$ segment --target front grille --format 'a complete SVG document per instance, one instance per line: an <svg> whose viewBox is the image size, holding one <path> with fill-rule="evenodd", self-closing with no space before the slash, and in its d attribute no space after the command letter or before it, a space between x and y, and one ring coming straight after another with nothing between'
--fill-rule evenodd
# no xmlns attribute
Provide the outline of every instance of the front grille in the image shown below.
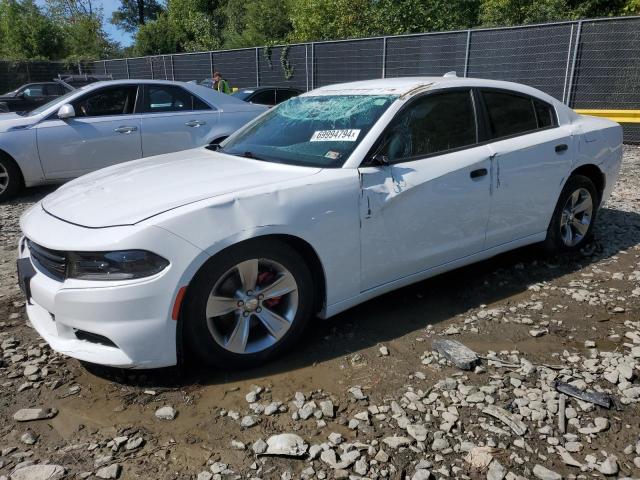
<svg viewBox="0 0 640 480"><path fill-rule="evenodd" d="M67 259L64 252L48 249L37 244L27 239L27 244L32 258L36 263L35 267L57 280L61 281L65 280Z"/></svg>

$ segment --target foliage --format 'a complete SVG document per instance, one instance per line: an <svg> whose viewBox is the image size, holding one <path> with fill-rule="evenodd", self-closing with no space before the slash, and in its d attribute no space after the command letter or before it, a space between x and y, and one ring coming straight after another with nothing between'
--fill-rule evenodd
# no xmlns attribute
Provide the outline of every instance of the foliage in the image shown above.
<svg viewBox="0 0 640 480"><path fill-rule="evenodd" d="M218 49L223 45L220 33L221 19L218 0L168 0L165 12L160 14L155 21L151 21L140 27L136 37L136 52L140 55L162 53L191 52Z"/></svg>
<svg viewBox="0 0 640 480"><path fill-rule="evenodd" d="M135 45L132 50L137 55L153 55L180 52L181 48L178 36L166 13L161 13L156 20L152 21L140 26L136 35L136 40Z"/></svg>
<svg viewBox="0 0 640 480"><path fill-rule="evenodd" d="M63 31L51 19L44 15L33 0L0 0L0 57L8 59L44 59L61 58L64 54L64 44Z"/></svg>
<svg viewBox="0 0 640 480"><path fill-rule="evenodd" d="M283 42L291 31L292 27L288 11L288 6L285 0L228 0L221 9L224 25L222 35L225 48L237 48Z"/></svg>
<svg viewBox="0 0 640 480"><path fill-rule="evenodd" d="M565 0L484 0L480 7L480 11L479 20L482 25L491 26L513 25L543 22L554 20L563 20L571 17L571 12Z"/></svg>
<svg viewBox="0 0 640 480"><path fill-rule="evenodd" d="M285 79L288 80L292 78L294 74L294 69L290 62L288 56L289 50L289 46L284 46L281 50L280 61L284 76Z"/></svg>
<svg viewBox="0 0 640 480"><path fill-rule="evenodd" d="M156 19L163 10L162 5L156 0L120 0L120 6L112 14L110 22L126 32L133 33L137 31L140 26Z"/></svg>
<svg viewBox="0 0 640 480"><path fill-rule="evenodd" d="M96 5L92 0L46 0L48 17L56 24L60 26L64 39L64 53L63 57L72 60L105 58L112 55L116 49L116 45L111 41L102 26L103 11L100 4Z"/></svg>
<svg viewBox="0 0 640 480"><path fill-rule="evenodd" d="M471 28L479 26L499 26L605 16L640 14L640 0L306 0L121 0L118 10L112 14L110 21L124 31L135 33L135 44L123 50L111 40L103 29L104 14L100 0L0 0L0 57L8 59L98 59L121 55L141 55L201 51L266 45L263 54L271 66L271 46L301 41L323 40ZM285 76L293 74L285 47L279 60Z"/></svg>

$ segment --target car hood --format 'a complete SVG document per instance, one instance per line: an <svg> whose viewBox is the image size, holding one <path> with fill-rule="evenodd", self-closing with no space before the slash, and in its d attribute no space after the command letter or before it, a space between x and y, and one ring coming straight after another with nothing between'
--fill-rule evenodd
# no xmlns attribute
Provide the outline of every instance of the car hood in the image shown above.
<svg viewBox="0 0 640 480"><path fill-rule="evenodd" d="M35 116L29 117L22 116L15 113L0 113L0 133L8 132L14 130L27 128L31 126L36 124L39 119L40 118Z"/></svg>
<svg viewBox="0 0 640 480"><path fill-rule="evenodd" d="M78 225L94 228L134 224L153 216L190 203L221 195L311 175L317 173L320 169L272 163L232 156L211 151L205 147L128 162L100 170L71 181L43 199L42 206L46 212L60 219Z"/></svg>

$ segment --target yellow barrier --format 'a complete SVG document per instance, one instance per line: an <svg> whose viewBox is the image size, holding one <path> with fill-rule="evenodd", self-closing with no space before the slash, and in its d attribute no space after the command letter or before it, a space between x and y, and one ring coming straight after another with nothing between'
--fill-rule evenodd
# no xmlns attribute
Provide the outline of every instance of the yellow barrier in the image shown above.
<svg viewBox="0 0 640 480"><path fill-rule="evenodd" d="M640 110L624 110L602 109L575 109L576 112L580 114L601 117L620 123L640 123Z"/></svg>

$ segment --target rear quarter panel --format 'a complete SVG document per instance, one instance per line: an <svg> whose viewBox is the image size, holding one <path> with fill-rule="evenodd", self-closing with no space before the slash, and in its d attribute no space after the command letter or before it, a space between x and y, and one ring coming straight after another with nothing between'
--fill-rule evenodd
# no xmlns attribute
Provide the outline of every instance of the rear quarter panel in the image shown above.
<svg viewBox="0 0 640 480"><path fill-rule="evenodd" d="M580 115L576 123L578 127L578 146L575 158L574 169L586 164L593 164L598 166L605 175L605 187L602 200L603 204L611 193L617 180L621 166L623 150L623 133L622 128L618 123L602 118Z"/></svg>

